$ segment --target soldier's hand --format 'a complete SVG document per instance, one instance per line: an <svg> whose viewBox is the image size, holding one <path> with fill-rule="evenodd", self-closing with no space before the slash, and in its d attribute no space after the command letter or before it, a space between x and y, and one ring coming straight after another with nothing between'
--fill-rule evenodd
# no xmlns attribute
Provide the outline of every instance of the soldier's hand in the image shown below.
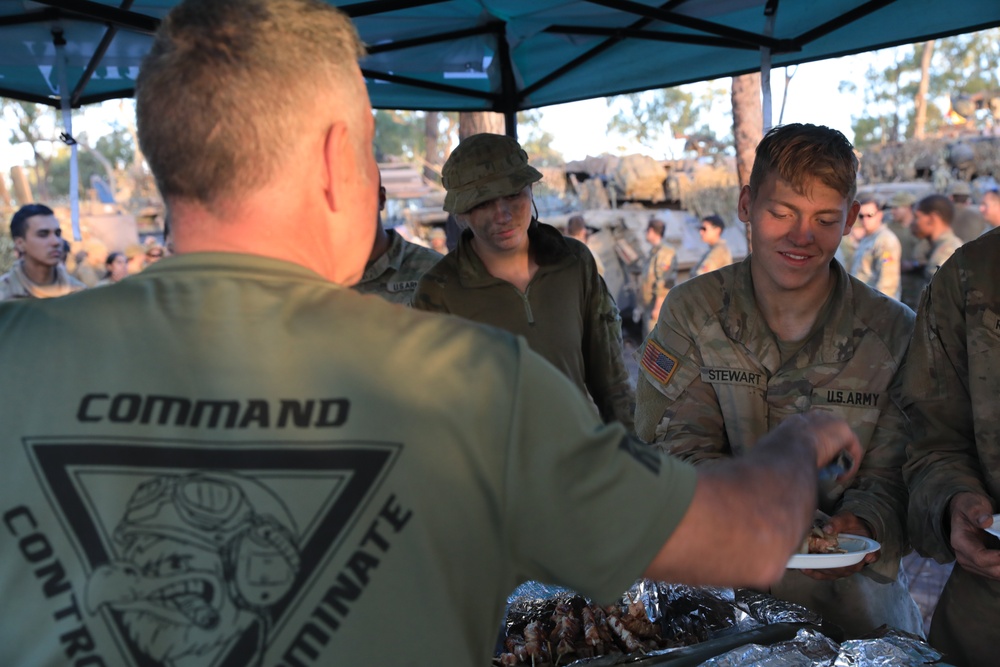
<svg viewBox="0 0 1000 667"><path fill-rule="evenodd" d="M792 416L784 420L780 426L771 433L776 434L788 433L811 442L816 456L817 469L821 469L833 461L842 453L846 453L851 463L850 469L837 476L837 481L846 486L857 470L863 457L863 450L856 436L844 419L832 413L818 410L814 410L809 412Z"/></svg>
<svg viewBox="0 0 1000 667"><path fill-rule="evenodd" d="M871 538L874 537L868 525L862 520L852 513L844 511L834 515L827 524L823 526L823 531L828 534L839 534L843 533ZM803 574L817 580L832 580L850 576L862 570L865 566L878 560L880 556L880 550L868 554L857 564L845 567L820 570L802 570Z"/></svg>
<svg viewBox="0 0 1000 667"><path fill-rule="evenodd" d="M1000 550L987 547L992 537L982 529L992 526L992 505L990 499L978 493L962 492L953 497L949 505L951 524L950 542L959 565L971 573L1000 581Z"/></svg>

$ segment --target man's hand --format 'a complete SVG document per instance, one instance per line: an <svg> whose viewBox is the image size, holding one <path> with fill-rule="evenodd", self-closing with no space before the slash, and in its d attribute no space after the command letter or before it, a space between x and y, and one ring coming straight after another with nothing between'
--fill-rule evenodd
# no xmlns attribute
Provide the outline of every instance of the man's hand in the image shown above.
<svg viewBox="0 0 1000 667"><path fill-rule="evenodd" d="M990 499L978 493L962 492L953 497L949 505L951 529L950 536L951 546L955 553L958 564L967 571L991 579L1000 580L1000 550L990 549L986 546L988 535L983 529L992 526L992 505Z"/></svg>
<svg viewBox="0 0 1000 667"><path fill-rule="evenodd" d="M857 471L864 454L863 450L856 436L845 421L840 417L828 412L814 410L807 413L790 416L762 440L795 439L803 439L811 442L815 452L817 469L822 468L830 463L842 452L846 452L852 463L851 468L837 477L837 481L846 486Z"/></svg>
<svg viewBox="0 0 1000 667"><path fill-rule="evenodd" d="M866 523L852 513L844 511L834 515L827 524L823 525L823 531L827 534L839 534L843 533L873 538L872 532ZM854 565L838 568L832 568L820 570L802 570L803 574L817 580L832 580L850 576L862 570L865 566L878 560L880 556L880 550L866 555L863 560Z"/></svg>

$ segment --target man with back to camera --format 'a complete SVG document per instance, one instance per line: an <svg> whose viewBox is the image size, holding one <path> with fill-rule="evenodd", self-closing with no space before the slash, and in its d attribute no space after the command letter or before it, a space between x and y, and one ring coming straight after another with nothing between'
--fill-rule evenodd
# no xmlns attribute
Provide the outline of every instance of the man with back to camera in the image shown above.
<svg viewBox="0 0 1000 667"><path fill-rule="evenodd" d="M866 197L859 201L860 205L858 217L865 233L856 251L850 272L860 281L886 295L899 300L901 296L901 245L899 240L883 221L882 209L879 201L873 197Z"/></svg>
<svg viewBox="0 0 1000 667"><path fill-rule="evenodd" d="M796 124L773 128L759 144L749 183L740 193L738 215L750 228L752 253L744 261L682 283L668 294L658 323L641 348L635 428L639 437L691 462L707 466L752 452L758 438L790 416L816 407L845 417L867 450L854 484L831 489L823 500L827 531L871 537L882 546L855 566L815 571L790 570L770 591L774 596L805 605L856 638L884 624L922 635L921 617L910 595L900 559L909 549L905 531L906 490L901 472L908 435L896 401L900 390L897 373L913 326L914 314L909 308L852 278L834 258L840 240L855 222L860 206L855 200L857 160L850 142L838 131L816 125Z"/></svg>
<svg viewBox="0 0 1000 667"><path fill-rule="evenodd" d="M948 187L948 195L954 206L954 210L951 224L953 233L964 243L974 239L981 235L986 225L977 205L972 202L972 190L968 182L961 180L956 180Z"/></svg>
<svg viewBox="0 0 1000 667"><path fill-rule="evenodd" d="M84 289L86 285L71 276L62 263L63 253L63 242L61 229L52 209L42 204L28 204L21 207L12 217L10 224L10 233L19 256L12 269L0 277L0 301L58 297Z"/></svg>
<svg viewBox="0 0 1000 667"><path fill-rule="evenodd" d="M961 246L939 269L922 295L914 333L902 372L903 406L911 422L914 436L903 472L909 487L909 533L917 551L942 563L956 561L936 605L929 632L929 643L943 653L945 662L961 667L984 667L996 664L996 629L1000 621L1000 543L983 529L1000 527L991 517L1000 507L1000 422L996 400L1000 392L1000 284L997 280L997 260L1000 255L1000 235L991 232Z"/></svg>
<svg viewBox="0 0 1000 667"><path fill-rule="evenodd" d="M619 421L631 430L634 395L623 355L620 313L598 271L594 256L587 246L538 221L533 214L532 185L543 176L529 164L527 155L514 138L485 133L466 137L451 154L442 169L442 180L447 192L443 208L465 225L458 247L421 277L414 298L415 309L454 314L524 336L529 345L571 379L585 396L590 396L604 422Z"/></svg>
<svg viewBox="0 0 1000 667"><path fill-rule="evenodd" d="M570 382L517 337L493 328L397 307L346 288L362 276L375 234L378 177L372 149L374 123L358 61L363 49L347 17L327 3L304 0L207 0L179 3L162 22L136 82L138 138L168 208L174 254L121 283L56 299L0 305L0 396L5 482L0 488L0 591L18 607L0 623L0 664L40 667L75 664L435 664L487 665L507 593L527 578L547 580L609 603L641 575L696 584L765 585L779 576L810 521L817 490L816 471L845 447L857 461L863 452L844 422L817 414L780 428L745 459L703 472L642 447L618 424L602 425ZM45 408L20 380L44 370L60 380L46 385ZM393 626L387 641L385 609L419 610ZM62 361L70 349L88 351L69 366Z"/></svg>
<svg viewBox="0 0 1000 667"><path fill-rule="evenodd" d="M915 217L913 207L917 200L912 193L903 191L893 194L889 201L891 218L888 224L891 231L897 236L901 246L901 259L900 263L901 279L901 301L912 309L916 309L924 282L922 274L930 248L929 242L915 236L912 229L912 224Z"/></svg>
<svg viewBox="0 0 1000 667"><path fill-rule="evenodd" d="M941 265L964 243L952 230L951 223L955 213L954 206L950 199L942 195L936 194L922 198L915 206L915 213L911 228L915 236L930 243L926 264L923 271L924 284L928 284Z"/></svg>
<svg viewBox="0 0 1000 667"><path fill-rule="evenodd" d="M726 242L722 237L725 224L720 216L713 214L702 219L699 226L699 236L709 247L697 264L689 271L689 277L692 278L728 265L733 261L731 253Z"/></svg>
<svg viewBox="0 0 1000 667"><path fill-rule="evenodd" d="M386 201L386 191L379 174L379 208L376 227L376 234L371 253L362 278L354 287L357 292L378 294L390 302L410 306L419 278L441 258L440 254L430 249L408 241L393 229L386 230L382 223L382 214Z"/></svg>

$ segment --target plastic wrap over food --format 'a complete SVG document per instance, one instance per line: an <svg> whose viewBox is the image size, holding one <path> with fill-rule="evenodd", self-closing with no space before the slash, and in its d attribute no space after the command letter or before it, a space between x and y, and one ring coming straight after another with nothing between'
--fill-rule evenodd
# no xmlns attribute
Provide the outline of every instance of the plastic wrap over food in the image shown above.
<svg viewBox="0 0 1000 667"><path fill-rule="evenodd" d="M884 636L874 639L849 640L842 643L833 667L895 667L901 665L919 665L936 663L943 656L919 638L900 631L890 630Z"/></svg>
<svg viewBox="0 0 1000 667"><path fill-rule="evenodd" d="M761 624L768 625L778 623L805 623L819 626L823 620L819 615L798 604L778 599L769 595L750 589L738 589L735 593L736 604Z"/></svg>
<svg viewBox="0 0 1000 667"><path fill-rule="evenodd" d="M817 666L831 667L838 656L838 645L817 631L808 629L800 629L793 639L768 645L747 644L705 661L700 667L794 667Z"/></svg>

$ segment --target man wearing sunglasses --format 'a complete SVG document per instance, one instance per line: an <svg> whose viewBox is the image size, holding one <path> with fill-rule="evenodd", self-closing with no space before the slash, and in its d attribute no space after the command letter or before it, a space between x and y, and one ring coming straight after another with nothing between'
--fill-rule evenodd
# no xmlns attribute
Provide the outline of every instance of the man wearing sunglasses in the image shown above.
<svg viewBox="0 0 1000 667"><path fill-rule="evenodd" d="M855 253L851 273L859 280L888 296L899 300L901 296L901 245L899 240L883 221L883 215L880 203L873 196L861 199L858 219L865 231L865 235L862 239Z"/></svg>

